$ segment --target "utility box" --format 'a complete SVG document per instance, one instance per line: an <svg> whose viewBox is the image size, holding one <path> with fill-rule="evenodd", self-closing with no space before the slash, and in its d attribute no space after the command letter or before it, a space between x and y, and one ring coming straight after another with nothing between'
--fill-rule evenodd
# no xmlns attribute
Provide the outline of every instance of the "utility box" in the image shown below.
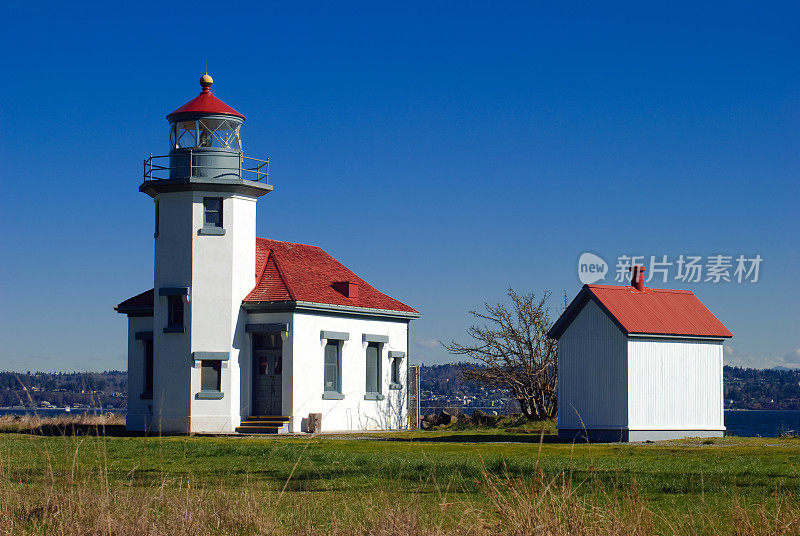
<svg viewBox="0 0 800 536"><path fill-rule="evenodd" d="M308 433L317 433L321 432L321 427L322 413L309 413L307 424L307 429Z"/></svg>

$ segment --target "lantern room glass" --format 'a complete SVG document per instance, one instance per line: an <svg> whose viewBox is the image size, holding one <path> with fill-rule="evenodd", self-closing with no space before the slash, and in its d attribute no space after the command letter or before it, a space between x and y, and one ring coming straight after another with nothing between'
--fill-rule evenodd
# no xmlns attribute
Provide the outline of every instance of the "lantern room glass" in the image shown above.
<svg viewBox="0 0 800 536"><path fill-rule="evenodd" d="M178 121L170 124L170 145L173 149L188 148L206 148L210 147L230 149L240 151L242 147L240 133L241 123L224 119L205 118L191 121Z"/></svg>

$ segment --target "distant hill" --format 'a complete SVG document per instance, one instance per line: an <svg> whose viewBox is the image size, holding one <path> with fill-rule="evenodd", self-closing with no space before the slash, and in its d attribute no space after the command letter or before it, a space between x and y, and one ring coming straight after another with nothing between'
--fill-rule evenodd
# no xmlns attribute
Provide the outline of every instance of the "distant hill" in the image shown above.
<svg viewBox="0 0 800 536"><path fill-rule="evenodd" d="M757 369L725 366L723 372L725 409L800 409L800 370ZM475 384L464 383L460 379L459 364L421 366L421 390L422 406L436 409L444 407L455 407L490 409L512 411L516 403L505 398L500 392L483 388Z"/></svg>
<svg viewBox="0 0 800 536"><path fill-rule="evenodd" d="M0 372L0 407L23 406L46 407L100 407L124 410L126 406L127 386L127 373L122 371L74 373L22 373ZM724 372L725 409L800 409L800 369L757 369L725 366ZM447 408L480 409L505 413L516 411L516 402L505 397L502 392L473 383L461 381L459 364L421 366L421 406L431 411Z"/></svg>
<svg viewBox="0 0 800 536"><path fill-rule="evenodd" d="M97 408L99 407L124 410L127 406L127 373L122 371L107 371L103 372L57 373L30 372L24 373L0 372L0 407L8 407L19 406L44 408L69 406L78 408L83 407Z"/></svg>

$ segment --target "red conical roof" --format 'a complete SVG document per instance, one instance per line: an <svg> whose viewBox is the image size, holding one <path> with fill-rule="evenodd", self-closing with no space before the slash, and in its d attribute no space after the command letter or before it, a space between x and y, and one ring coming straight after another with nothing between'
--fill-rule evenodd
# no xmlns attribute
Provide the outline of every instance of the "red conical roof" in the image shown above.
<svg viewBox="0 0 800 536"><path fill-rule="evenodd" d="M240 118L244 120L246 117L213 95L210 88L213 83L213 79L207 74L201 78L200 83L203 88L199 96L193 99L174 111L167 115L168 120L176 116L186 114L217 114L232 115Z"/></svg>

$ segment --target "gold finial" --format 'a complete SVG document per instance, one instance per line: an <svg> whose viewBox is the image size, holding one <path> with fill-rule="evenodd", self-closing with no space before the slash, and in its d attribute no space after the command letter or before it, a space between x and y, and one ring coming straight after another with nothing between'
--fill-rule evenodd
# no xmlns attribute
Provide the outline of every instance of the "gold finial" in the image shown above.
<svg viewBox="0 0 800 536"><path fill-rule="evenodd" d="M213 84L213 78L209 75L206 73L201 77L200 81L200 85L204 88L210 88Z"/></svg>

